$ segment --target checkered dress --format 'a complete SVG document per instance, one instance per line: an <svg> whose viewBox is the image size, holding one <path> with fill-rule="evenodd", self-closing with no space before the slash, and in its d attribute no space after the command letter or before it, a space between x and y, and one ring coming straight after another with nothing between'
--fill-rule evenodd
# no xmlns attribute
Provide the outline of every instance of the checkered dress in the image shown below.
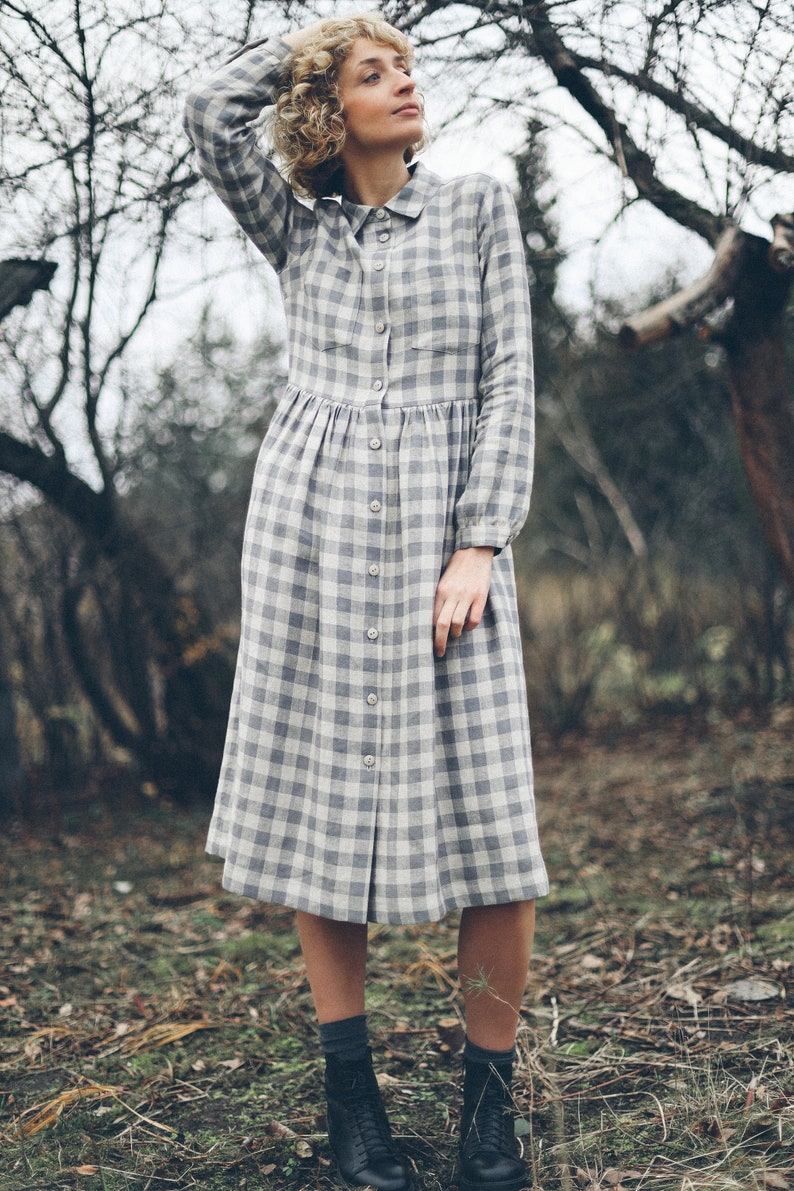
<svg viewBox="0 0 794 1191"><path fill-rule="evenodd" d="M526 517L531 482L533 435L530 318L522 241L511 197L503 184L479 174L445 182L417 163L406 186L380 209L324 198L311 206L299 201L258 146L250 124L271 103L289 45L276 39L249 45L188 96L186 123L203 174L280 277L288 324L290 376L259 454L244 539L241 642L226 748L207 850L225 858L223 885L245 895L339 920L411 923L438 919L453 908L528 899L548 891L535 822L528 718L510 544ZM484 620L436 658L432 645L432 612L437 581L455 548L490 545L497 550Z"/></svg>

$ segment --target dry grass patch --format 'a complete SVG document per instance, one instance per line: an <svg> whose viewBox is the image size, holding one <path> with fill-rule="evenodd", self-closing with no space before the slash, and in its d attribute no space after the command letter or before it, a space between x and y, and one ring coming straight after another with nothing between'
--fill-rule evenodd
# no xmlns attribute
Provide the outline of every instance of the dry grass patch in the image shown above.
<svg viewBox="0 0 794 1191"><path fill-rule="evenodd" d="M516 1101L535 1188L586 1191L794 1190L794 799L793 714L782 707L771 724L743 717L692 726L676 721L628 735L572 738L538 756L539 802L553 888L539 915L537 954L521 1029ZM207 812L179 813L167 807L108 804L67 812L49 833L18 824L5 836L5 899L0 914L2 1046L2 1191L119 1191L176 1188L294 1191L338 1187L319 1116L321 1078L310 1001L289 914L238 899L219 890L217 865L201 853ZM453 1188L457 1118L455 922L420 928L373 928L371 1022L390 1113L427 1191Z"/></svg>

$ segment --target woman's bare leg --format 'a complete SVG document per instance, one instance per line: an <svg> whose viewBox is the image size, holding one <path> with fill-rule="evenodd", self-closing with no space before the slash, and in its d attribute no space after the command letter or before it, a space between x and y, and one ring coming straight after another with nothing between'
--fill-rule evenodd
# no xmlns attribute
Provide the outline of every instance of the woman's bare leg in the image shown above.
<svg viewBox="0 0 794 1191"><path fill-rule="evenodd" d="M322 1023L342 1020L365 1013L365 982L367 947L367 925L363 924L335 921L299 911L296 916L298 932L318 1020Z"/></svg>
<svg viewBox="0 0 794 1191"><path fill-rule="evenodd" d="M501 905L467 908L462 911L458 944L458 971L465 1005L467 1037L472 1042L486 1050L508 1051L514 1046L522 998L525 990L534 934L535 910L534 900Z"/></svg>
<svg viewBox="0 0 794 1191"><path fill-rule="evenodd" d="M410 1166L393 1142L366 1040L366 1026L363 1020L367 942L367 924L339 922L298 911L297 927L319 1023L321 1044L325 1053L325 1085L329 1144L336 1156L340 1171L349 1185L404 1191L412 1191ZM343 1042L356 1045L346 1052L328 1045Z"/></svg>

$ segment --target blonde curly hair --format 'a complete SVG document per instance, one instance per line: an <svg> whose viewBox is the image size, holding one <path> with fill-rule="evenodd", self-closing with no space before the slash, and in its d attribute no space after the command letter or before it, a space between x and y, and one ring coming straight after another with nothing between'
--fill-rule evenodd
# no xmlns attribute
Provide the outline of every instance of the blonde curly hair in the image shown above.
<svg viewBox="0 0 794 1191"><path fill-rule="evenodd" d="M318 198L342 193L343 169L340 154L345 142L346 131L338 88L339 70L356 40L365 38L379 45L388 46L404 57L409 68L413 61L412 47L403 34L390 25L376 12L348 18L331 18L323 21L314 35L297 49L287 62L285 76L278 92L271 132L274 148L282 159L287 180L296 193L305 197ZM405 150L406 164L424 146L423 139Z"/></svg>

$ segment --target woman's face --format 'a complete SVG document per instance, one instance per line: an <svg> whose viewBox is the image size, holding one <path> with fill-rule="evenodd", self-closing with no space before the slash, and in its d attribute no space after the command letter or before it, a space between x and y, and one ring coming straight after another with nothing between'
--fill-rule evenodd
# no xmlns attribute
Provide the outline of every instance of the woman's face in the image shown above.
<svg viewBox="0 0 794 1191"><path fill-rule="evenodd" d="M410 75L406 61L395 48L360 38L354 43L339 69L338 86L346 128L346 150L380 152L391 149L400 154L423 137L423 107L416 94L416 85Z"/></svg>

